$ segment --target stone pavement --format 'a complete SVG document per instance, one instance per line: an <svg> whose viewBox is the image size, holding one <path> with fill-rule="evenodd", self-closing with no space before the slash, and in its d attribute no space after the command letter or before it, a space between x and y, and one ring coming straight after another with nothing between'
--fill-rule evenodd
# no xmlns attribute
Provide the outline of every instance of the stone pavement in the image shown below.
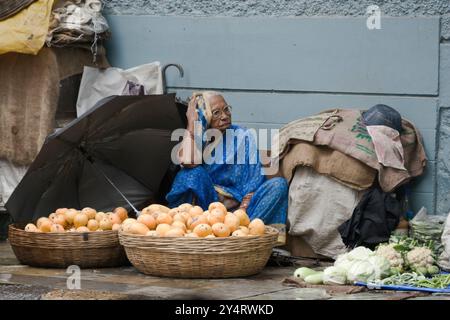
<svg viewBox="0 0 450 320"><path fill-rule="evenodd" d="M441 296L381 291L369 291L351 294L329 292L323 288L298 288L287 286L282 283L284 279L292 275L297 266L286 267L268 266L260 274L245 278L221 279L178 279L153 277L142 274L130 266L118 268L92 269L82 269L81 274L81 290L68 290L67 281L69 275L64 269L57 269L35 268L19 264L7 242L0 242L0 299L27 299L31 300L44 299L187 299L203 300L210 299L251 300L255 299L270 300L327 300L331 299L354 300L371 300L386 299L390 300L413 299L450 299L450 296ZM301 265L316 263L310 260L305 262Z"/></svg>

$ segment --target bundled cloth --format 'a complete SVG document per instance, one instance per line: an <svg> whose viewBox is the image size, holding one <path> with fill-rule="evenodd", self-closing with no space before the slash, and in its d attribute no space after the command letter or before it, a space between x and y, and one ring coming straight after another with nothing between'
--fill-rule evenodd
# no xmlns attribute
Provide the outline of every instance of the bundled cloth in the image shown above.
<svg viewBox="0 0 450 320"><path fill-rule="evenodd" d="M444 247L444 249L440 256L439 255L438 263L441 268L447 271L450 271L450 214L448 214L445 223L443 232L441 237L441 241Z"/></svg>
<svg viewBox="0 0 450 320"><path fill-rule="evenodd" d="M353 248L359 246L364 246L373 249L379 244L388 241L392 232L394 231L398 224L403 212L402 210L401 199L392 193L386 193L381 190L378 185L375 185L365 193L355 209L350 219L340 225L338 229L343 241L347 247Z"/></svg>
<svg viewBox="0 0 450 320"><path fill-rule="evenodd" d="M370 187L374 182L376 177L377 171L362 162L343 153L324 146L316 146L306 142L300 141L295 144L291 145L289 152L284 157L280 164L280 170L282 175L290 182L295 171L298 166L311 167L318 173L323 174L350 188L357 190L364 190Z"/></svg>
<svg viewBox="0 0 450 320"><path fill-rule="evenodd" d="M337 228L343 223L352 217L352 213L360 200L363 192L355 190L344 185L325 175L320 174L311 168L299 166L296 170L289 189L289 203L288 210L289 234L293 236L301 237L313 250L317 254L335 259L338 255L346 252L346 246L342 240Z"/></svg>
<svg viewBox="0 0 450 320"><path fill-rule="evenodd" d="M14 164L9 161L4 159L0 159L0 207L4 206L13 192L16 187L19 183L25 174L27 170L28 166L19 166Z"/></svg>
<svg viewBox="0 0 450 320"><path fill-rule="evenodd" d="M39 151L48 134L52 132L55 126L55 115L59 99L60 81L74 75L81 73L85 65L92 65L92 56L88 50L77 48L44 48L35 56L11 53L0 55L0 83L2 83L0 90L0 158L4 158L18 165L30 165ZM103 54L102 59L98 59L98 66L106 67L110 65Z"/></svg>
<svg viewBox="0 0 450 320"><path fill-rule="evenodd" d="M46 36L48 31L52 5L54 0L38 0L31 3L23 1L8 1L0 3L0 54L13 52L35 55L41 50L45 43ZM6 19L1 19L1 17L9 17ZM15 13L14 16L10 14Z"/></svg>
<svg viewBox="0 0 450 320"><path fill-rule="evenodd" d="M342 109L322 112L327 120L321 125L317 126L318 122L314 122L314 142L302 138L296 133L305 125L305 121L286 125L279 131L280 142L278 151L275 156L280 155L281 162L290 151L292 146L300 140L319 146L324 146L344 154L361 162L368 167L378 171L378 182L384 192L391 192L401 185L407 182L412 178L419 176L424 172L427 160L419 132L413 124L405 119L401 119L402 128L398 143L393 142L385 147L384 155L398 154L399 143L403 149L401 156L405 170L395 166L385 166L388 162L381 163L374 142L379 143L377 139L375 142L368 131L360 110ZM386 148L393 148L387 151Z"/></svg>
<svg viewBox="0 0 450 320"><path fill-rule="evenodd" d="M110 36L108 23L101 13L102 5L101 0L65 0L56 3L52 12L49 30L46 41L48 46L92 46L94 53L96 48L97 40L106 39Z"/></svg>

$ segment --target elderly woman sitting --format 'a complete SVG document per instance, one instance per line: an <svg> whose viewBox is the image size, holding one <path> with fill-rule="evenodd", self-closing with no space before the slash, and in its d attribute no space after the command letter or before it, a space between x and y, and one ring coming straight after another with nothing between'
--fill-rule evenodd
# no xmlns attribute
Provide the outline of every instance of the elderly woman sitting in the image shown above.
<svg viewBox="0 0 450 320"><path fill-rule="evenodd" d="M280 177L269 179L264 175L256 143L248 129L231 124L231 108L220 93L209 91L193 95L187 110L188 126L179 153L180 162L183 167L177 174L171 190L166 198L171 208L184 203L195 203L206 210L211 202L220 201L224 203L228 210L233 210L238 208L245 209L251 219L260 218L267 224L284 226L286 220L288 200L288 186L286 180ZM196 123L201 125L203 132L208 129L216 129L216 139L210 142L202 143L204 139L195 135L194 129ZM204 155L197 164L194 156L196 151L204 154L207 149L212 150L210 156Z"/></svg>

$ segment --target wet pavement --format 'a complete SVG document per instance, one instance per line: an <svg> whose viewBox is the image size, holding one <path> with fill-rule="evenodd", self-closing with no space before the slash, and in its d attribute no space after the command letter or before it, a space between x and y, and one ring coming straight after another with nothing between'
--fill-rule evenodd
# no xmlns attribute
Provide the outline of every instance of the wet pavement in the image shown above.
<svg viewBox="0 0 450 320"><path fill-rule="evenodd" d="M65 269L58 269L36 268L20 265L7 242L3 241L0 245L0 299L38 300L81 299L106 299L110 300L125 299L194 299L199 300L210 299L251 300L255 299L272 300L331 300L335 299L348 300L376 300L383 299L392 300L415 299L443 299L450 300L450 296L397 292L375 291L368 291L349 294L331 292L323 288L297 288L283 284L283 280L292 275L297 266L282 267L276 266L267 266L260 274L244 278L222 279L180 279L153 277L139 273L136 269L130 266L118 268L90 269L81 270L80 289L69 289L73 284L70 279L71 273L67 273ZM302 265L311 264L316 262L306 259Z"/></svg>

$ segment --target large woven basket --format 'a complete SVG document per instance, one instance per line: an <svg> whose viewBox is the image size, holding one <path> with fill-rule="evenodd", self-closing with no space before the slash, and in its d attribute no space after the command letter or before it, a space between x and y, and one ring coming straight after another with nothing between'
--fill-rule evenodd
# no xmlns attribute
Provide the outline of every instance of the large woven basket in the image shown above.
<svg viewBox="0 0 450 320"><path fill-rule="evenodd" d="M223 278L248 276L259 273L265 266L277 241L278 231L271 227L266 227L265 235L259 236L216 238L189 238L183 237L175 238L156 237L132 235L119 232L120 243L124 246L128 259L142 273L155 276L186 278Z"/></svg>
<svg viewBox="0 0 450 320"><path fill-rule="evenodd" d="M90 232L82 233L42 233L28 232L24 231L22 225L9 225L9 241L18 260L23 264L38 267L46 267L65 268L71 265L76 265L82 268L116 267L126 264L127 260L125 252L119 241L117 231Z"/></svg>

